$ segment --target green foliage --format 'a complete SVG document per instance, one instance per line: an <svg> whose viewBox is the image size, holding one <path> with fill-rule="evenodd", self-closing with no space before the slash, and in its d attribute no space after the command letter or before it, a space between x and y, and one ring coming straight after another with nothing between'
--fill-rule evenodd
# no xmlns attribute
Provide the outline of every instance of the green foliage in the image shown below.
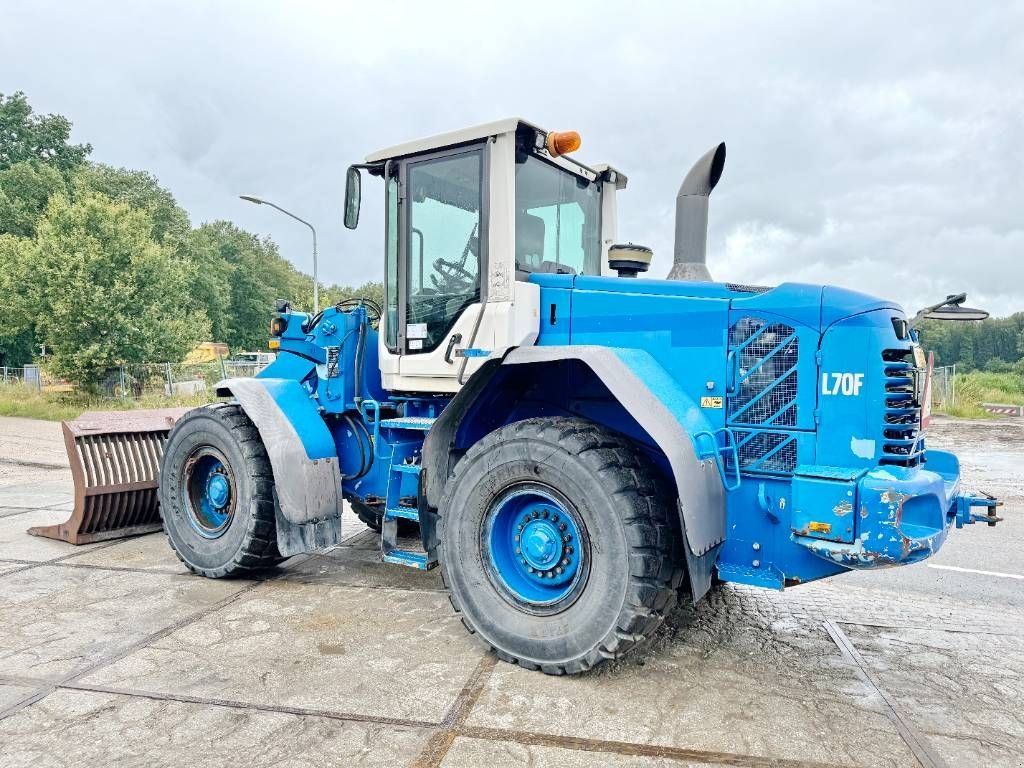
<svg viewBox="0 0 1024 768"><path fill-rule="evenodd" d="M69 143L71 122L61 115L34 115L24 93L19 91L8 97L0 93L0 171L26 161L37 161L45 163L64 173L68 173L84 162L92 148L89 144L73 145Z"/></svg>
<svg viewBox="0 0 1024 768"><path fill-rule="evenodd" d="M34 278L26 283L26 302L36 309L35 331L53 353L47 362L53 374L90 384L98 383L108 369L129 361L181 359L194 343L208 335L209 323L202 309L196 307L189 290L195 279L189 262L176 258L152 238L152 221L146 213L100 195L85 196L73 203L59 195L52 199L31 247L22 250L19 273Z"/></svg>
<svg viewBox="0 0 1024 768"><path fill-rule="evenodd" d="M152 222L151 236L159 244L180 247L188 236L190 226L187 213L178 205L170 192L161 186L156 178L144 171L136 171L91 163L81 167L74 175L73 184L76 196L85 196L97 193L136 209L147 212Z"/></svg>
<svg viewBox="0 0 1024 768"><path fill-rule="evenodd" d="M922 343L925 348L935 352L937 365L956 365L965 369L1001 370L1002 365L1013 366L1024 357L1024 312L1019 312L1008 317L974 322L962 322L926 320L920 324Z"/></svg>
<svg viewBox="0 0 1024 768"><path fill-rule="evenodd" d="M225 221L216 221L203 225L192 232L189 241L189 254L197 270L193 291L210 318L213 340L227 343L232 352L264 348L267 338L267 329L276 298L292 298L290 287L296 283L298 274L290 264L281 257L275 244L268 239L261 239Z"/></svg>
<svg viewBox="0 0 1024 768"><path fill-rule="evenodd" d="M31 363L41 344L46 344L49 371L95 387L102 383L108 368L140 362L176 362L198 341L226 342L233 352L264 348L275 299L288 298L297 309L312 309L312 280L283 259L271 239L261 239L225 221L214 221L192 230L187 214L152 174L88 162L91 146L69 144L71 122L59 115L34 115L24 93L0 96L0 294L5 300L5 320L0 330L0 365L19 366ZM383 288L378 282L355 288L332 286L321 291L321 306L355 296L368 296L382 303Z"/></svg>
<svg viewBox="0 0 1024 768"><path fill-rule="evenodd" d="M63 176L52 166L35 160L16 163L0 171L0 234L9 234L24 237L34 236L36 223L46 209L49 199L54 193L67 193L67 185Z"/></svg>

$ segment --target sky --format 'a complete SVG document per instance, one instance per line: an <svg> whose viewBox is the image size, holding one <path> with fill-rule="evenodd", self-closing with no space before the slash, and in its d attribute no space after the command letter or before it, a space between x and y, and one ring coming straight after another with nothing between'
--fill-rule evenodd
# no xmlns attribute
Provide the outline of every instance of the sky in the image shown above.
<svg viewBox="0 0 1024 768"><path fill-rule="evenodd" d="M899 301L911 312L955 292L968 291L969 302L1001 316L1024 308L1024 2L663 2L446 3L442 2L61 2L0 0L0 93L24 90L37 112L61 112L74 122L73 139L93 144L93 160L152 172L189 213L193 224L224 218L277 241L286 257L308 273L312 264L309 230L277 213L239 200L240 193L263 196L313 222L319 233L321 281L348 285L381 279L383 268L383 191L377 179L364 179L363 214L357 232L342 228L344 168L377 148L516 114L551 130L576 130L582 135L581 162L611 164L627 173L630 186L619 195L619 238L654 248L651 277L664 277L671 265L675 193L691 162L720 140L729 146L725 172L711 199L708 263L715 279L766 285L790 281L835 284Z"/></svg>

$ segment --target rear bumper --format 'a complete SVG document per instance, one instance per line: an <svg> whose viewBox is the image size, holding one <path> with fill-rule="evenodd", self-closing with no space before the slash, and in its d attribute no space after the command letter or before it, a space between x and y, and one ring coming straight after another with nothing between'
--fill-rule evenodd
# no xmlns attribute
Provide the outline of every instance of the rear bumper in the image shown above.
<svg viewBox="0 0 1024 768"><path fill-rule="evenodd" d="M960 493L959 460L948 452L928 450L926 456L927 470L919 467L879 466L849 479L847 496L853 495L856 501L849 506L852 524L843 529L846 534L829 540L805 528L794 530L793 540L814 554L848 568L869 569L909 564L923 560L939 550L945 541L950 529L981 520L993 526L999 519L993 514L998 501L989 497L977 497ZM986 509L982 515L973 511L978 506Z"/></svg>

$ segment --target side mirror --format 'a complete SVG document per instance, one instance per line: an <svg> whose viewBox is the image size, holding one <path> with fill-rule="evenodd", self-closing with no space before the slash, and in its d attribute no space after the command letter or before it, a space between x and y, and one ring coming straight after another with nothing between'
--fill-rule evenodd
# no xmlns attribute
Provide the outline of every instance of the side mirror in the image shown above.
<svg viewBox="0 0 1024 768"><path fill-rule="evenodd" d="M346 180L344 214L344 226L349 229L354 230L358 224L361 200L361 175L359 169L353 165L347 169Z"/></svg>
<svg viewBox="0 0 1024 768"><path fill-rule="evenodd" d="M982 320L987 319L989 315L988 311L962 306L966 298L966 293L960 294L947 296L945 301L920 310L914 319L954 320L959 321Z"/></svg>

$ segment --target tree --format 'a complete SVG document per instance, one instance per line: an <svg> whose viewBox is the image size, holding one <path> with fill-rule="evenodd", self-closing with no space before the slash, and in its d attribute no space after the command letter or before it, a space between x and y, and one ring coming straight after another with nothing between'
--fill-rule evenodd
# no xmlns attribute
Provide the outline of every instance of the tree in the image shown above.
<svg viewBox="0 0 1024 768"><path fill-rule="evenodd" d="M25 299L23 286L24 278L21 272L24 252L31 244L28 239L0 233L0 296L4 297L6 303L4 321L0 326L0 366L20 367L32 361L35 342L33 330L34 318L30 305Z"/></svg>
<svg viewBox="0 0 1024 768"><path fill-rule="evenodd" d="M66 182L59 172L50 166L37 161L22 161L0 171L0 234L10 234L25 237L34 236L36 223L45 211L50 197L54 194L67 191Z"/></svg>
<svg viewBox="0 0 1024 768"><path fill-rule="evenodd" d="M62 194L52 198L32 244L22 252L20 273L34 277L26 286L26 299L35 310L36 334L52 353L48 360L52 372L86 384L98 384L108 369L127 363L180 360L195 343L209 334L209 321L189 293L194 280L189 262L174 256L152 238L153 223L147 213L93 194L69 202Z"/></svg>
<svg viewBox="0 0 1024 768"><path fill-rule="evenodd" d="M62 115L35 115L23 92L18 91L7 97L0 93L0 170L25 161L36 161L45 163L66 174L83 163L93 148L88 144L71 145L69 141L72 123Z"/></svg>
<svg viewBox="0 0 1024 768"><path fill-rule="evenodd" d="M277 297L295 300L293 289L302 276L280 255L273 241L259 238L223 220L202 224L189 238L189 256L200 270L193 290L207 308L215 341L224 341L233 352L262 347L266 343L269 320Z"/></svg>
<svg viewBox="0 0 1024 768"><path fill-rule="evenodd" d="M153 224L151 235L156 242L176 248L181 248L191 229L187 213L179 206L171 193L159 185L158 179L146 172L117 168L103 164L87 163L78 169L73 178L75 195L101 194L113 200L147 212Z"/></svg>

